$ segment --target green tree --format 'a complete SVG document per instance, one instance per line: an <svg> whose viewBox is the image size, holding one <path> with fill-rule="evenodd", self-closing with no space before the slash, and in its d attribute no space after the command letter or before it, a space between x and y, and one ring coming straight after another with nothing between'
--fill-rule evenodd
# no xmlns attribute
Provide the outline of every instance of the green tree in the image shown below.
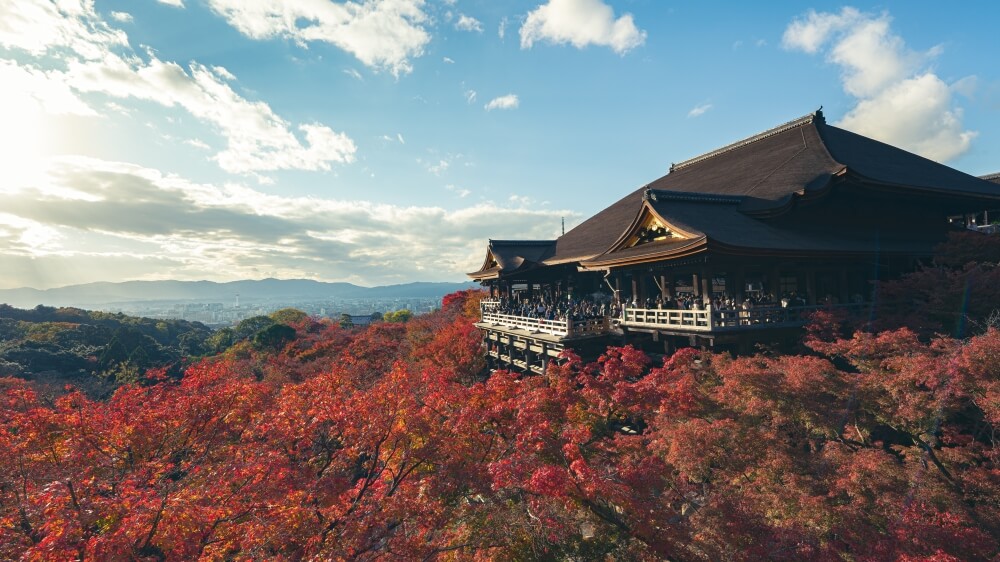
<svg viewBox="0 0 1000 562"><path fill-rule="evenodd" d="M279 323L265 328L254 335L253 340L254 347L260 350L265 350L280 351L286 343L295 339L296 333L295 329L284 324Z"/></svg>
<svg viewBox="0 0 1000 562"><path fill-rule="evenodd" d="M273 319L267 316L254 316L243 320L237 324L234 333L234 339L238 341L250 339L258 332L276 323Z"/></svg>
<svg viewBox="0 0 1000 562"><path fill-rule="evenodd" d="M289 307L275 311L267 316L279 324L291 325L300 322L309 317L306 313L298 309Z"/></svg>
<svg viewBox="0 0 1000 562"><path fill-rule="evenodd" d="M392 312L390 312L384 315L384 320L388 322L402 323L406 323L411 319L413 315L411 311L407 309L402 309Z"/></svg>
<svg viewBox="0 0 1000 562"><path fill-rule="evenodd" d="M217 354L222 352L231 347L236 340L235 337L235 331L231 328L226 327L218 330L206 339L205 344L210 351Z"/></svg>
<svg viewBox="0 0 1000 562"><path fill-rule="evenodd" d="M350 314L344 313L340 317L339 323L341 328L353 328L354 326L353 320Z"/></svg>

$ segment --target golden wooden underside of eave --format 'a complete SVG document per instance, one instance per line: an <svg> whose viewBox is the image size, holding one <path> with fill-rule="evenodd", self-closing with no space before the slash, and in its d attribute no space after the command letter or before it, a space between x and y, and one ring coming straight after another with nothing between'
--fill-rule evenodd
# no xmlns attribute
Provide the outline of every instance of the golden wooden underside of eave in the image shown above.
<svg viewBox="0 0 1000 562"><path fill-rule="evenodd" d="M598 259L587 262L581 262L581 268L591 270L603 270L615 267L621 267L683 258L702 253L708 250L707 238L701 237L684 246L671 248L663 251L637 256L625 256L618 258L608 256L604 259Z"/></svg>

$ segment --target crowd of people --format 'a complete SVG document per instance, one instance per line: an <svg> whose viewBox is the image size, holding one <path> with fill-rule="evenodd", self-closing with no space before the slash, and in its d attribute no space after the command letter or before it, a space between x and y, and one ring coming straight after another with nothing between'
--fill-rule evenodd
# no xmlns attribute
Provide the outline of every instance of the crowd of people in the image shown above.
<svg viewBox="0 0 1000 562"><path fill-rule="evenodd" d="M552 298L545 296L501 298L484 301L483 310L516 316L552 320L581 320L606 317L620 317L624 308L636 308L678 310L714 310L718 311L747 310L757 307L794 307L806 305L806 299L795 293L785 294L779 301L773 294L755 292L746 294L742 300L726 295L716 295L710 300L689 293L665 298L661 296L652 297L642 300L634 297L621 304L609 295L597 294L579 298Z"/></svg>
<svg viewBox="0 0 1000 562"><path fill-rule="evenodd" d="M594 318L617 317L621 315L621 307L613 302L611 298L600 298L593 296L578 298L567 297L563 298L550 298L543 296L537 296L530 298L501 298L483 303L483 310L485 311L524 317L551 320L567 320L580 321Z"/></svg>

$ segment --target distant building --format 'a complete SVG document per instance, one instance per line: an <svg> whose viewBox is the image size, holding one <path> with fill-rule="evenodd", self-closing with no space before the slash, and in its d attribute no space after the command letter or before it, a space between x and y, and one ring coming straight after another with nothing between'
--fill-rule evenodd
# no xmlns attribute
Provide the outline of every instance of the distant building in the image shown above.
<svg viewBox="0 0 1000 562"><path fill-rule="evenodd" d="M469 276L491 290L478 326L484 331L494 366L540 372L566 347L592 354L621 339L652 349L669 350L680 344L747 349L755 341L768 341L799 329L809 311L823 305L870 306L875 282L912 271L951 230L987 223L989 216L1000 218L1000 174L977 178L903 150L827 124L819 111L673 166L668 174L630 193L555 240L489 240L483 265ZM581 299L605 301L604 317L569 317L551 313ZM531 311L523 306L526 300L537 304Z"/></svg>
<svg viewBox="0 0 1000 562"><path fill-rule="evenodd" d="M366 326L371 325L373 321L372 317L369 313L368 315L349 315L352 323L354 327Z"/></svg>

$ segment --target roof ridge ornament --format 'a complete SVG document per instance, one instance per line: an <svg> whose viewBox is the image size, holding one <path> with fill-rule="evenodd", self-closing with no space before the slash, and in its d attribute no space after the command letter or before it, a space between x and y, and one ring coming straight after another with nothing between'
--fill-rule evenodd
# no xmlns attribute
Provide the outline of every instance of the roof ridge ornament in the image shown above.
<svg viewBox="0 0 1000 562"><path fill-rule="evenodd" d="M671 165L670 172L688 167L692 165L711 158L731 151L795 128L815 122L821 123L825 124L821 106L817 111L754 135L714 150L676 164Z"/></svg>

